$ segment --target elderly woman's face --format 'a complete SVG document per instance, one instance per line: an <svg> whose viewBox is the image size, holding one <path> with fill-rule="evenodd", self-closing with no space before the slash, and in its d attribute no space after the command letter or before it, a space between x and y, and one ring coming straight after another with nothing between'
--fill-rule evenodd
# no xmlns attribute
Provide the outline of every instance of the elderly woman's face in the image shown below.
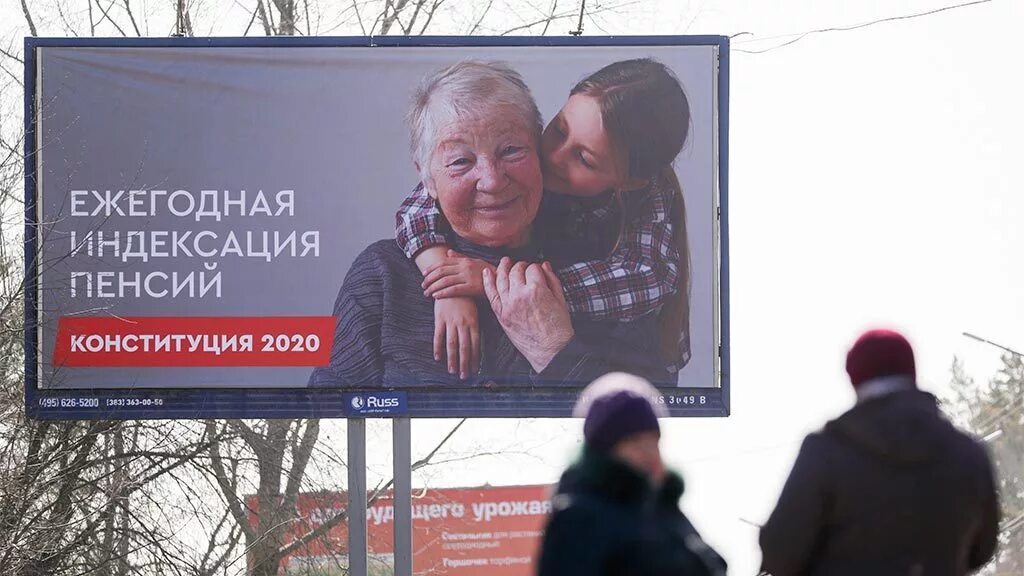
<svg viewBox="0 0 1024 576"><path fill-rule="evenodd" d="M430 180L429 193L438 201L445 216L457 234L474 243L494 247L516 247L526 242L541 199L542 181L539 158L534 135L527 123L506 109L499 109L470 118L460 118L447 123L439 132L429 167Z"/></svg>

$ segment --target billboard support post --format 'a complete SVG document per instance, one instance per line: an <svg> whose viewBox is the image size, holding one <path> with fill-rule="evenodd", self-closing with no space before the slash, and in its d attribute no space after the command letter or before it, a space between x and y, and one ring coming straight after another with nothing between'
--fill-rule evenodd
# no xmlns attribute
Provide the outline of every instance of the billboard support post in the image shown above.
<svg viewBox="0 0 1024 576"><path fill-rule="evenodd" d="M348 551L349 575L354 576L367 576L367 524L366 471L366 435L365 420L358 418L348 418L348 504L347 508L348 524Z"/></svg>
<svg viewBox="0 0 1024 576"><path fill-rule="evenodd" d="M392 420L393 432L393 464L395 521L394 532L394 576L412 576L412 519L411 496L411 421L409 417L397 417Z"/></svg>

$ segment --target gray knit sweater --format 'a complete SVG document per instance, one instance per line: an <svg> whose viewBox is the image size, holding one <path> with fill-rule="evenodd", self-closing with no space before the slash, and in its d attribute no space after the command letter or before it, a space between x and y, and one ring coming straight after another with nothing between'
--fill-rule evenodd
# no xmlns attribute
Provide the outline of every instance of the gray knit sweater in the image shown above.
<svg viewBox="0 0 1024 576"><path fill-rule="evenodd" d="M574 322L575 335L541 373L537 373L513 345L498 323L486 300L478 300L481 341L481 369L464 381L447 373L446 362L434 361L432 353L434 321L432 299L423 295L421 273L392 240L381 240L370 245L356 258L341 287L334 308L337 323L329 366L315 369L310 380L310 386L351 388L474 387L511 388L538 386L583 386L602 374L615 370L629 371L661 384L674 385L673 378L659 362L656 351L657 317L652 314L632 322ZM539 261L544 257L537 247L498 250L481 247L456 238L453 248L463 254L496 263L504 255L516 260Z"/></svg>

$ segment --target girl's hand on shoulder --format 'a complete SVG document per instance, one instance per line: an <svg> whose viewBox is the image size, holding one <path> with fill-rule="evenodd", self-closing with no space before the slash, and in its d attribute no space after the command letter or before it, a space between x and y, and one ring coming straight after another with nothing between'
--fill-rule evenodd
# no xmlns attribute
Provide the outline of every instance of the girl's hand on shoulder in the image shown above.
<svg viewBox="0 0 1024 576"><path fill-rule="evenodd" d="M478 310L476 302L472 298L456 297L436 300L434 304L435 327L433 343L433 353L435 361L446 362L449 374L458 374L462 380L479 371L480 359L480 344Z"/></svg>
<svg viewBox="0 0 1024 576"><path fill-rule="evenodd" d="M426 296L441 299L457 297L484 297L482 274L484 270L495 271L495 267L485 261L464 256L453 250L448 250L444 259L424 271L424 279L421 285Z"/></svg>

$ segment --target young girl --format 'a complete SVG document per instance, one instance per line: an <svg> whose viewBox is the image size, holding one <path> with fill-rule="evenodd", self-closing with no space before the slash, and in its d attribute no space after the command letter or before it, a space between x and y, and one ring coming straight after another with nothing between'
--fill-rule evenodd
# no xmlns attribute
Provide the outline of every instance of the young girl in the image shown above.
<svg viewBox="0 0 1024 576"><path fill-rule="evenodd" d="M584 241L609 225L617 227L618 239L604 258L577 262L557 270L572 316L577 319L628 321L660 309L660 354L671 371L679 371L689 360L689 258L686 235L684 198L672 164L687 139L690 121L689 103L679 82L666 67L650 58L615 62L588 76L571 90L569 99L542 133L542 160L545 194L542 213L556 213L560 232ZM478 370L477 308L472 297L483 295L481 271L490 264L458 255L446 247L444 216L421 185L405 200L396 215L396 237L399 245L423 272L425 294L435 298L434 359L447 358L449 372L465 378Z"/></svg>

